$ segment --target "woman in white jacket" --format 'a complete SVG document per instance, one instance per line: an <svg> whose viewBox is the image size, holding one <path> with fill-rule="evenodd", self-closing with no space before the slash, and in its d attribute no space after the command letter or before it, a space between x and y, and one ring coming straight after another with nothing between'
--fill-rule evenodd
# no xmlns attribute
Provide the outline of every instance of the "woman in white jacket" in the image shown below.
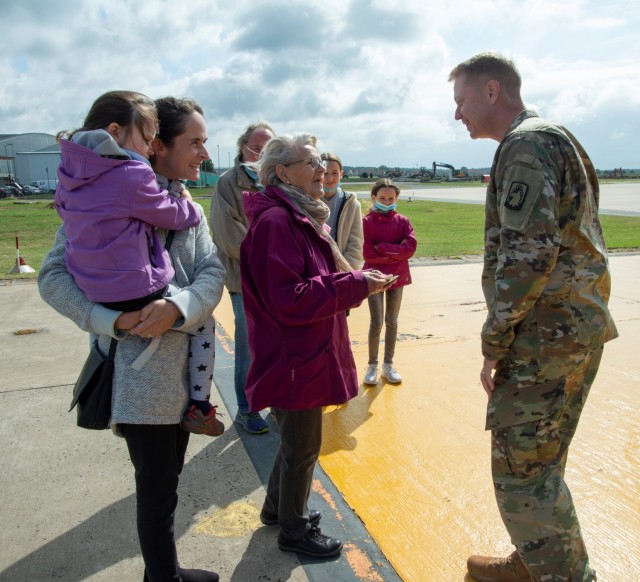
<svg viewBox="0 0 640 582"><path fill-rule="evenodd" d="M144 581L216 582L219 576L213 572L179 568L173 529L179 475L183 465L189 434L180 428L181 418L189 402L188 366L189 336L181 331L207 318L219 302L223 291L224 270L216 255L203 211L199 208L202 218L198 227L176 232L169 251L176 274L172 284L181 289L177 294L157 301L150 317L140 322L140 312L122 313L88 301L67 270L64 261L65 231L60 227L52 249L45 259L38 280L41 297L56 310L76 323L81 329L98 336L100 349L106 354L112 337L119 339L115 358L111 424L114 431L126 439L132 463L135 468L138 536L145 565ZM153 145L154 155L151 161L161 187L178 197L182 179L197 180L200 162L209 158L205 145L207 134L202 109L190 99L165 98L156 101L161 130Z"/></svg>

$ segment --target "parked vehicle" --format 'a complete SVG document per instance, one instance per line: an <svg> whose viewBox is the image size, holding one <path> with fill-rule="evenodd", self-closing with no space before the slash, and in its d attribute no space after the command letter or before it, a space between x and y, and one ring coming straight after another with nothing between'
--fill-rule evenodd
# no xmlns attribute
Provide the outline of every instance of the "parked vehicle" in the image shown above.
<svg viewBox="0 0 640 582"><path fill-rule="evenodd" d="M5 185L0 188L0 198L5 198L14 196L18 196L22 193L12 185Z"/></svg>
<svg viewBox="0 0 640 582"><path fill-rule="evenodd" d="M52 179L48 180L39 180L33 181L30 185L35 187L40 188L41 191L46 192L54 192L56 188L58 183L58 179Z"/></svg>
<svg viewBox="0 0 640 582"><path fill-rule="evenodd" d="M23 188L17 183L12 181L12 182L3 186L1 192L3 198L7 197L16 196L23 196L24 192Z"/></svg>

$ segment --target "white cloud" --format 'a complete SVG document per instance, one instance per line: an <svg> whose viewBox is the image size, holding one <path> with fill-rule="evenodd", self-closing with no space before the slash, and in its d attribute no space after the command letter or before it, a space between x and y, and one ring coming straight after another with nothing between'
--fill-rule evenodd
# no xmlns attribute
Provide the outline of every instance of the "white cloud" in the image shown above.
<svg viewBox="0 0 640 582"><path fill-rule="evenodd" d="M323 147L338 152L347 164L427 166L434 160L469 166L489 166L496 142L471 141L465 129L453 119L452 89L447 79L450 68L477 52L494 49L513 57L521 68L524 100L548 118L571 126L601 167L640 167L638 140L640 104L640 46L637 10L631 0L617 0L603 5L592 0L551 1L475 0L421 2L417 0L278 0L273 2L192 0L187 4L165 0L65 0L25 0L3 6L3 50L0 60L0 133L58 130L78 126L93 100L102 92L116 88L136 89L155 97L171 94L194 96L205 108L214 162L220 145L222 164L235 152L235 140L246 124L261 119L269 120L278 131L314 131Z"/></svg>

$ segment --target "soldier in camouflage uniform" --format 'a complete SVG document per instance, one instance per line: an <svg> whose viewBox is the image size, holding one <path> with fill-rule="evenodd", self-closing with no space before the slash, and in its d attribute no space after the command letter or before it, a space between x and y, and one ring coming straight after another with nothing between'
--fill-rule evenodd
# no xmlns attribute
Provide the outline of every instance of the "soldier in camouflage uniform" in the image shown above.
<svg viewBox="0 0 640 582"><path fill-rule="evenodd" d="M607 306L611 289L606 249L598 214L598 184L593 165L580 144L566 129L540 119L535 112L526 109L520 96L520 77L513 63L498 55L484 52L453 68L449 80L454 81L455 117L466 125L472 138L492 138L500 143L493 162L486 201L484 270L482 280L488 313L481 335L484 363L480 380L489 397L486 427L492 433L492 474L498 507L516 550L507 558L469 557L468 571L480 581L588 582L597 579L590 565L573 502L564 477L568 449L599 365L604 343L618 336Z"/></svg>

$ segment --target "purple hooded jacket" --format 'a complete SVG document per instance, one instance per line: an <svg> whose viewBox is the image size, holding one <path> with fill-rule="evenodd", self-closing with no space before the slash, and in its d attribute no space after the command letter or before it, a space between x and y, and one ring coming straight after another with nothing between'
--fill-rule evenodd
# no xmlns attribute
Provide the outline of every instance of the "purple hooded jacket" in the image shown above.
<svg viewBox="0 0 640 582"><path fill-rule="evenodd" d="M63 140L61 144L62 159L58 171L59 182L55 196L57 210L63 222L68 239L65 248L65 262L68 270L90 301L102 303L121 301L145 297L165 287L175 274L170 259L153 227L171 230L179 230L198 225L200 217L197 207L185 199L175 198L159 187L154 172L147 163L130 159L103 157L94 151L71 141Z"/></svg>
<svg viewBox="0 0 640 582"><path fill-rule="evenodd" d="M249 344L252 360L247 379L246 391L251 411L258 411L268 406L291 410L302 410L346 402L358 394L357 373L352 353L345 311L368 297L368 285L362 272L338 273L329 243L318 234L311 223L296 207L282 190L270 185L264 192L244 192L244 208L250 226L241 247L240 258L242 293L246 313Z"/></svg>

